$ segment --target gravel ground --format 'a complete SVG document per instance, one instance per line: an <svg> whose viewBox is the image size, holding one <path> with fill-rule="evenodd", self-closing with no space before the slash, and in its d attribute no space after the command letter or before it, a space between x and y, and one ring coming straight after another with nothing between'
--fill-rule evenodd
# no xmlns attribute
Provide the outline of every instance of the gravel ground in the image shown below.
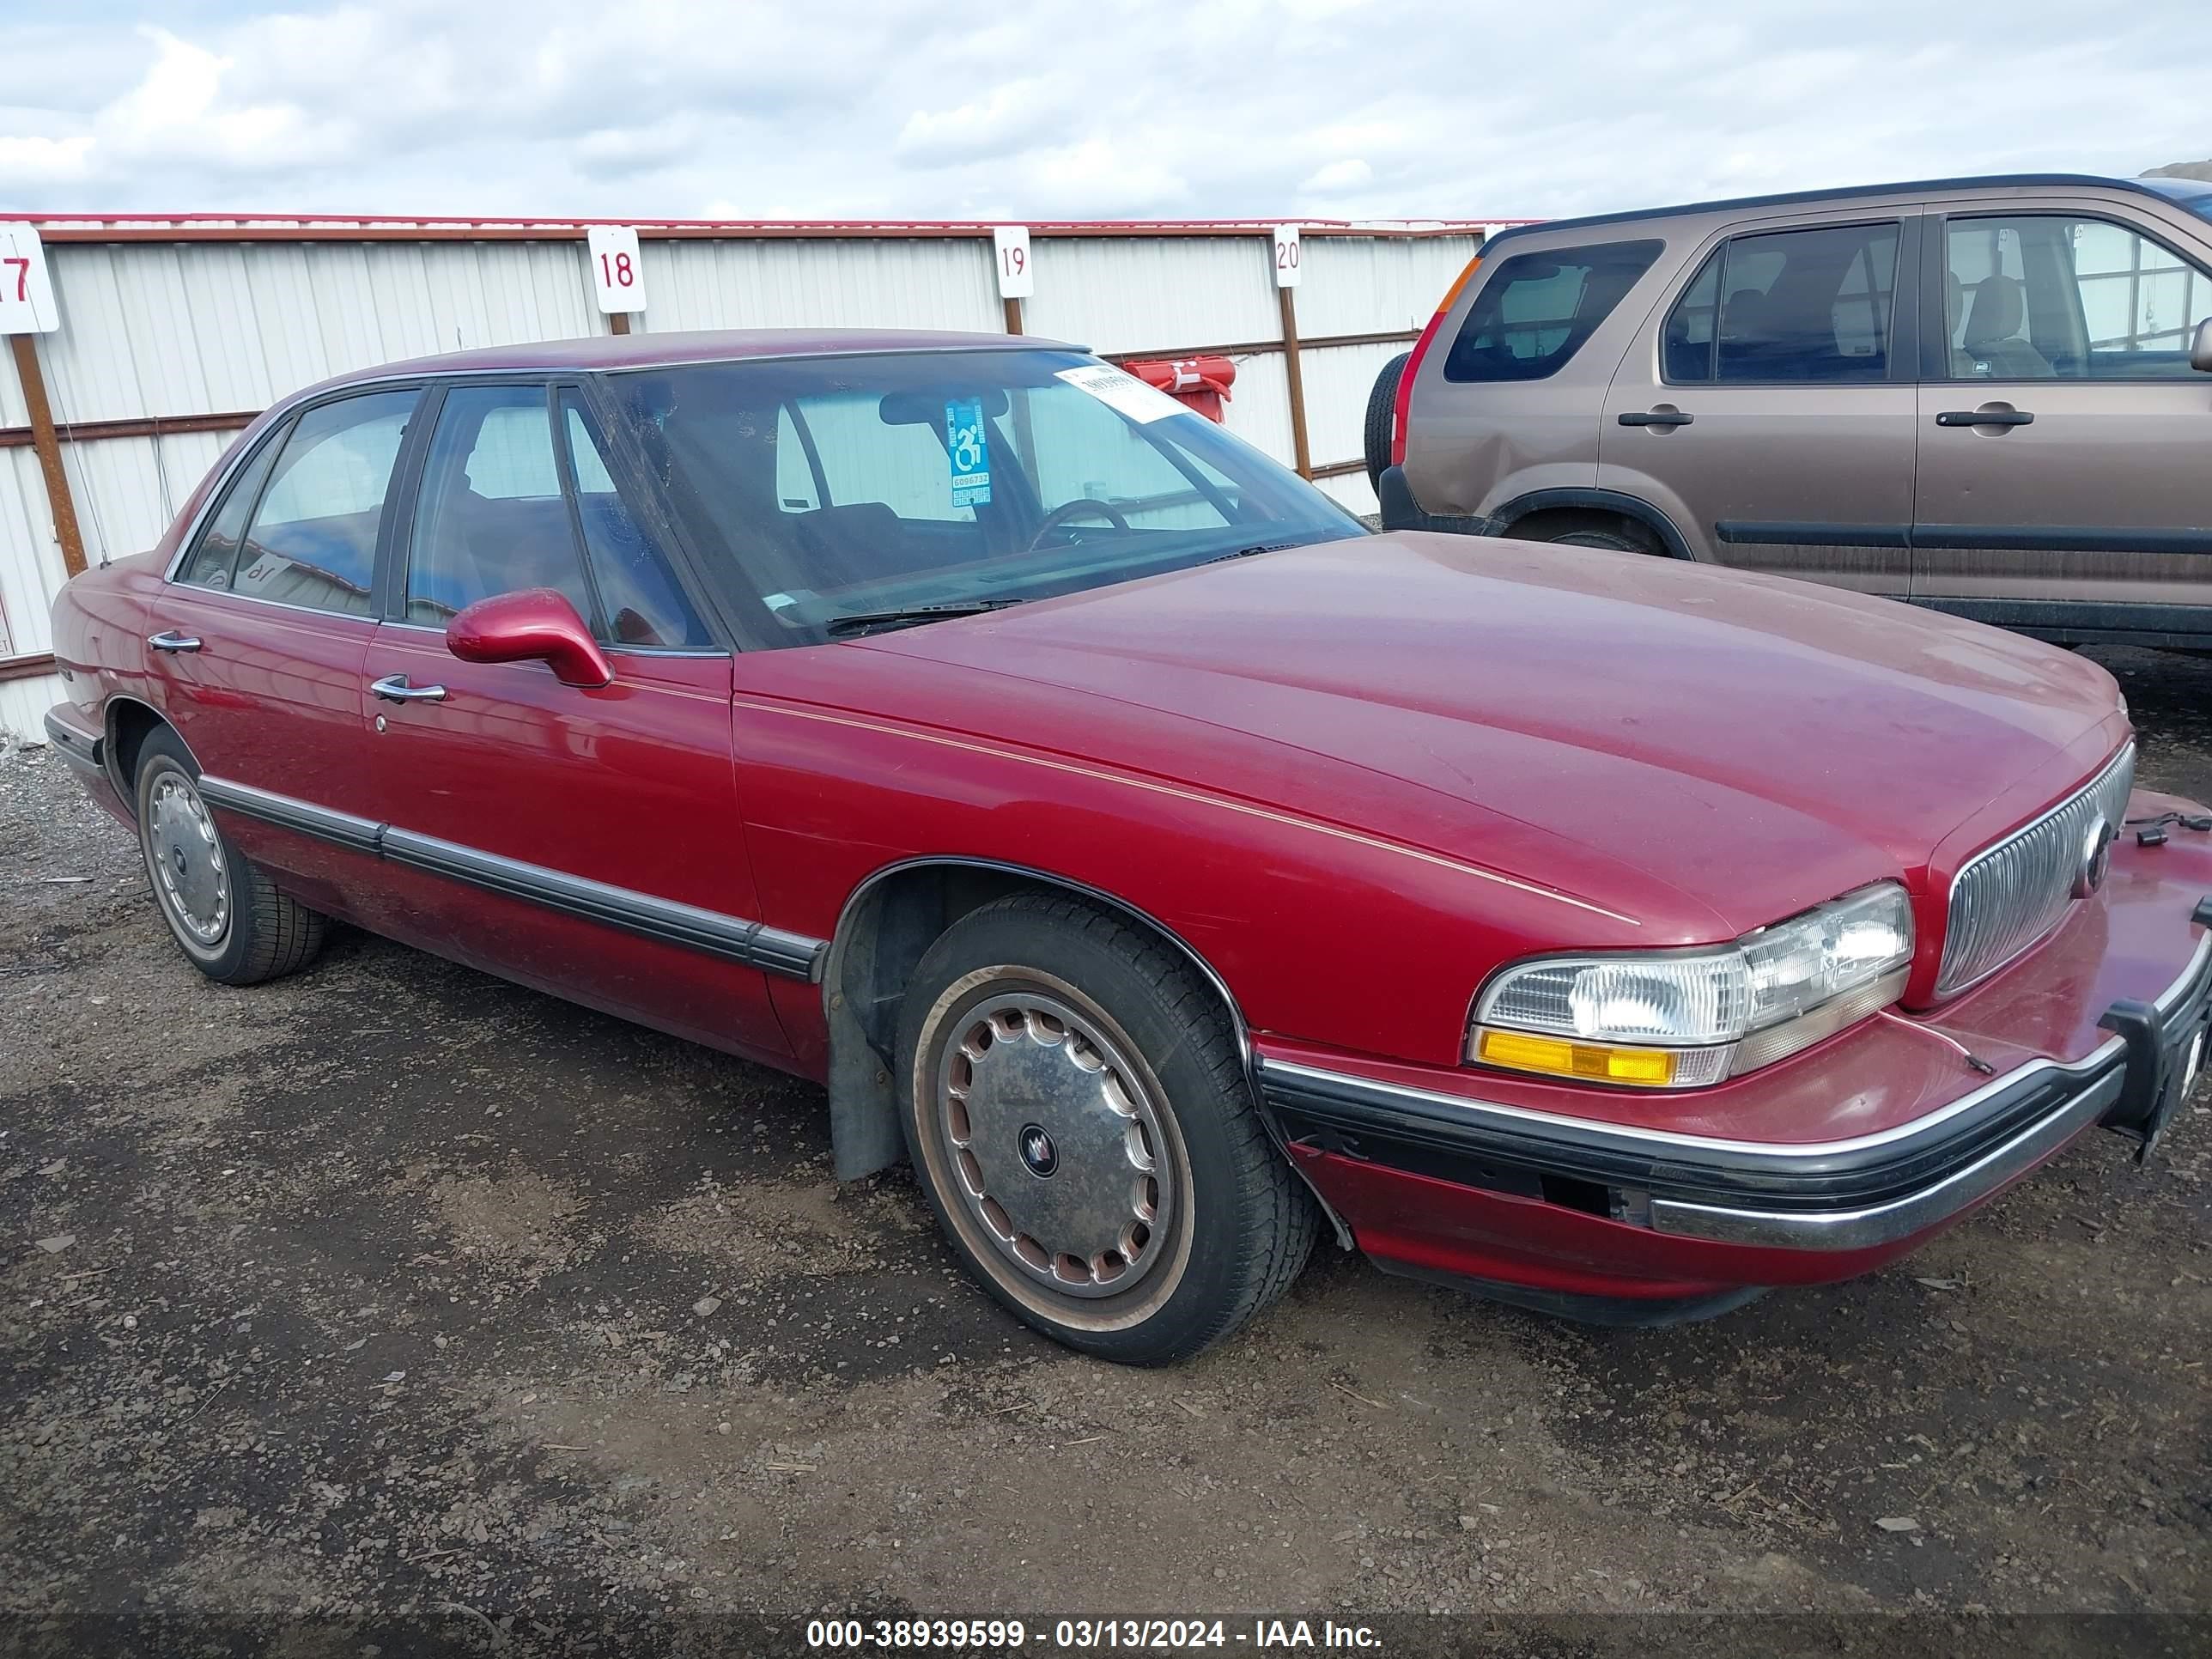
<svg viewBox="0 0 2212 1659"><path fill-rule="evenodd" d="M719 1641L744 1651L801 1651L807 1616L1188 1613L1294 1615L1482 1613L1486 1626L1390 1626L1395 1652L1487 1630L1486 1652L1651 1652L1654 1621L1531 1626L1517 1616L1770 1611L1813 1616L1824 1653L1872 1612L2212 1614L2212 1117L2200 1097L2148 1170L2100 1136L1910 1261L1854 1284L1772 1297L1712 1324L1658 1333L1581 1329L1382 1276L1326 1246L1282 1306L1232 1343L1179 1370L1128 1372L1060 1352L1001 1316L957 1271L905 1174L836 1185L819 1091L349 932L306 975L242 993L204 982L167 940L131 841L42 750L0 759L0 1650L248 1639L283 1653L421 1650L604 1651ZM2143 728L2145 781L2212 799L2212 661L2113 651ZM2079 1647L2079 1626L2006 1626L2010 1652Z"/></svg>

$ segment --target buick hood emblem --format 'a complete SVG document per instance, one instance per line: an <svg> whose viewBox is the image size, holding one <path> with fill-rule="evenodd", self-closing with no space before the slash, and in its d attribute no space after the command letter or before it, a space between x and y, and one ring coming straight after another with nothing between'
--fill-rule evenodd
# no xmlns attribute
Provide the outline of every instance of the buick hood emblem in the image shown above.
<svg viewBox="0 0 2212 1659"><path fill-rule="evenodd" d="M2091 827L2085 839L2072 887L2072 896L2076 898L2087 898L2102 885L2109 869L2111 851L2117 835L2111 823L2100 817Z"/></svg>

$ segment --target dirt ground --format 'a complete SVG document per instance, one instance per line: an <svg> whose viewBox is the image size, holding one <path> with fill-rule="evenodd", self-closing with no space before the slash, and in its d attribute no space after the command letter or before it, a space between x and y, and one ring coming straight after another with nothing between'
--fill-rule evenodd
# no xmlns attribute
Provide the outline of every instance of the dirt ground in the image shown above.
<svg viewBox="0 0 2212 1659"><path fill-rule="evenodd" d="M167 941L131 840L43 750L0 756L0 1650L245 1640L286 1653L411 1650L619 1651L720 1637L740 1651L802 1651L809 1617L1227 1615L1232 1650L1251 1615L1480 1614L1477 1625L1397 1625L1391 1651L1482 1629L1489 1652L1650 1652L1650 1620L1530 1626L1518 1616L1784 1611L1848 1629L1866 1613L2212 1614L2212 1117L2201 1097L2148 1170L2100 1136L1914 1258L1855 1284L1771 1297L1712 1324L1654 1333L1577 1328L1383 1276L1326 1244L1283 1305L1229 1345L1177 1370L1118 1370L1061 1352L1003 1317L956 1269L905 1174L836 1185L819 1091L351 933L306 975L247 992L206 983ZM2212 662L2112 651L2142 726L2146 781L2212 798ZM2075 1646L2031 1620L2005 1638L2015 1653Z"/></svg>

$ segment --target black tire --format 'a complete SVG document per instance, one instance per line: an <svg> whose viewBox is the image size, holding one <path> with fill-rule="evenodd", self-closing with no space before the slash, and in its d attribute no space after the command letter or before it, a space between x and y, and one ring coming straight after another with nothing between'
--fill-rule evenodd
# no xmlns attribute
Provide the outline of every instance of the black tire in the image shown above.
<svg viewBox="0 0 2212 1659"><path fill-rule="evenodd" d="M1316 1237L1318 1207L1266 1133L1231 1024L1215 995L1187 962L1149 934L1078 900L1024 892L998 900L956 921L925 953L905 996L897 1050L901 1121L917 1177L956 1253L994 1298L1031 1327L1074 1349L1115 1362L1149 1365L1181 1360L1228 1336L1271 1303L1297 1278ZM1028 1230L1041 1205L1080 1213L1042 1212L1064 1231L1057 1255ZM1011 1101L986 1087L993 1066L1009 1067ZM1015 1124L1015 1115L1050 1121L1054 1133L1037 1149L1038 1121ZM1115 1246L1080 1257L1103 1226ZM1070 1178L1056 1194L1042 1185L1058 1174Z"/></svg>
<svg viewBox="0 0 2212 1659"><path fill-rule="evenodd" d="M228 845L198 793L199 768L176 732L164 726L148 734L137 753L134 793L142 850L158 909L185 957L210 979L235 987L280 977L307 964L319 951L325 933L326 919L277 890L265 874ZM199 927L190 918L203 912ZM186 879L189 866L198 881Z"/></svg>
<svg viewBox="0 0 2212 1659"><path fill-rule="evenodd" d="M1401 353L1385 365L1371 388L1366 410L1364 429L1364 456L1370 484L1378 489L1382 474L1391 463L1391 451L1394 431L1395 400L1400 382L1412 353Z"/></svg>
<svg viewBox="0 0 2212 1659"><path fill-rule="evenodd" d="M1545 512L1513 525L1502 532L1507 538L1656 556L1663 551L1643 527L1619 515L1598 512Z"/></svg>

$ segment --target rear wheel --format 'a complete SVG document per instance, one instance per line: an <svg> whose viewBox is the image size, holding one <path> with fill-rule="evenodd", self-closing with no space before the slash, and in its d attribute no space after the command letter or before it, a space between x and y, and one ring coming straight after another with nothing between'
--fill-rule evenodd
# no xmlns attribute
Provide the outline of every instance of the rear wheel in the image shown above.
<svg viewBox="0 0 2212 1659"><path fill-rule="evenodd" d="M1372 386L1366 410L1364 427L1364 457L1370 483L1378 489L1382 473L1390 465L1397 392L1411 354L1403 352L1386 363Z"/></svg>
<svg viewBox="0 0 2212 1659"><path fill-rule="evenodd" d="M916 1173L957 1254L994 1297L1032 1327L1078 1350L1127 1364L1162 1364L1189 1356L1234 1331L1282 1292L1304 1262L1317 1226L1314 1203L1267 1136L1226 1013L1190 967L1148 935L1076 900L1025 893L997 901L957 921L925 954L907 994L899 1042L901 1118Z"/></svg>
<svg viewBox="0 0 2212 1659"><path fill-rule="evenodd" d="M198 768L179 738L165 726L148 735L138 750L136 795L142 850L159 909L185 955L209 977L230 985L252 984L294 971L313 959L323 940L325 919L276 890L266 875L228 844L198 790Z"/></svg>
<svg viewBox="0 0 2212 1659"><path fill-rule="evenodd" d="M1502 533L1507 538L1646 554L1661 554L1663 550L1645 527L1621 515L1595 511L1542 512L1513 524Z"/></svg>

